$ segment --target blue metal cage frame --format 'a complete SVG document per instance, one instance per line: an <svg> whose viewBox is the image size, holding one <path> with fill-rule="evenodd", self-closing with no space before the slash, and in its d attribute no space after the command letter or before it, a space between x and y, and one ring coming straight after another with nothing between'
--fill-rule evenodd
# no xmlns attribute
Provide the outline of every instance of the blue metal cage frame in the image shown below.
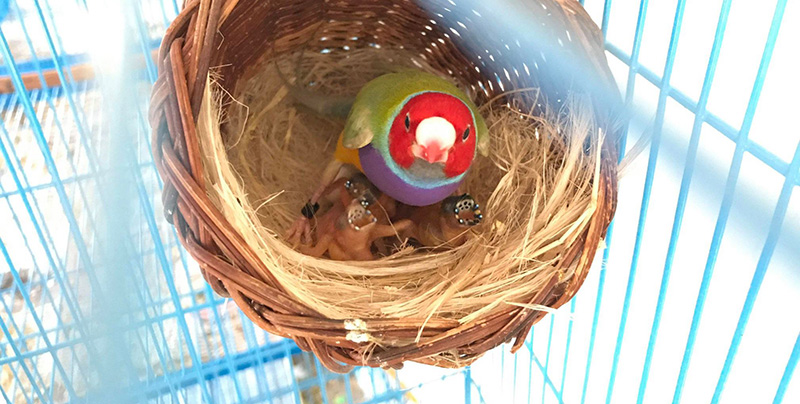
<svg viewBox="0 0 800 404"><path fill-rule="evenodd" d="M800 319L790 305L779 323L766 323L767 331L781 337L770 342L770 358L737 367L737 357L756 355L747 340L767 276L780 271L787 286L781 301L800 303L800 282L795 259L800 259L798 188L800 184L800 132L792 153L781 153L753 139L751 132L779 39L785 15L800 16L787 0L775 0L770 16L744 111L738 124L709 109L734 1L721 0L697 96L674 83L679 48L688 46L683 36L688 0L671 0L671 20L662 71L641 61L649 9L664 5L646 0L587 1L586 6L603 31L609 58L627 103L637 113L621 146L624 152L643 131L652 133L645 168L630 179L632 193L620 193L620 210L631 214L617 218L608 231L605 248L583 289L571 303L533 328L524 350L513 356L499 348L470 368L451 371L412 366L397 372L360 368L347 375L333 375L289 341L270 336L239 315L238 310L212 292L177 241L176 233L161 218L161 183L151 156L146 101L157 70L149 55L180 6L176 0L130 1L129 59L143 65L115 78L100 72L100 84L77 80L70 69L99 56L90 49L71 50L67 35L76 25L98 23L93 1L11 0L0 4L8 13L0 30L1 76L16 91L0 95L0 272L2 276L0 322L0 391L7 402L106 402L111 398L120 401L181 402L431 402L445 397L453 402L735 402L744 387L729 382L766 373L773 379L752 388L757 401L791 402L800 396L800 381L795 371L800 360ZM719 262L740 245L730 240L732 221L740 219L744 178L757 164L780 185L759 216L764 225L735 228L755 250L755 264L728 268L745 280L726 284L732 297L715 297L712 285L720 283ZM704 174L706 130L721 135L729 149L715 189L707 237L698 240L705 250L691 255L683 252L698 198L697 183ZM104 209L124 197L136 202L125 213L136 226L126 235L114 238L106 227L115 222ZM663 164L677 165L676 196L669 210L655 209L666 181ZM107 89L125 90L131 122L115 122L103 109L103 103L120 99ZM669 316L676 292L688 300L679 332ZM723 342L718 361L697 349L711 333ZM719 299L731 317L718 334L704 325L719 314ZM104 163L118 142L125 142L127 157L109 166ZM625 43L610 39L610 30L622 23L632 27ZM122 284L131 298L118 308L108 291ZM688 112L687 129L674 129L674 116ZM682 282L691 264L696 264L696 286ZM128 188L108 187L108 179L123 178ZM681 159L675 162L670 150L680 138ZM652 108L643 114L637 107L647 95ZM654 216L668 216L663 225L653 225ZM130 137L114 136L119 128L130 131ZM57 78L58 86L48 85L47 73ZM658 357L661 351L672 352L674 360ZM662 234L661 244L647 240ZM641 297L647 287L653 299Z"/></svg>

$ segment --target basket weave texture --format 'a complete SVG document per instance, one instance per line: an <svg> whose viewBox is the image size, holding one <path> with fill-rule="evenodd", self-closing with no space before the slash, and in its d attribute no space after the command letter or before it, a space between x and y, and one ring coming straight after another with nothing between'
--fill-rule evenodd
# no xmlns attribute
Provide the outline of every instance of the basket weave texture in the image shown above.
<svg viewBox="0 0 800 404"><path fill-rule="evenodd" d="M499 344L514 341L513 352L521 346L532 325L547 313L530 308L537 304L557 308L570 300L580 288L616 208L617 133L606 134L602 148L597 207L586 230L561 261L561 266L575 268L573 276L560 280L558 270L542 290L532 291L527 306L512 306L466 323L436 317L429 319L417 343L397 346L388 343L365 350L364 345L347 338L350 331L365 332L382 341L414 339L422 325L420 319L386 318L353 320L329 319L295 299L272 277L263 277L260 259L215 207L206 193L196 125L209 66L220 66L222 86L232 92L251 64L263 62L278 54L299 50L314 36L326 35L326 47L400 46L424 56L427 63L469 88L484 83L474 96L478 105L508 90L538 87L552 107L576 87L588 82L586 90L592 94L598 122L613 121L619 105L618 95L605 58L601 34L581 5L573 0L532 0L519 2L532 27L541 25L546 40L525 41L529 38L502 37L502 31L475 33L462 29L465 23L447 19L445 12L460 8L445 0L422 2L395 0L344 1L304 0L190 0L166 32L158 57L159 76L152 92L149 120L153 129L153 154L164 183L162 197L166 219L175 226L182 244L197 262L215 292L232 298L248 318L268 332L293 339L303 350L312 351L329 370L345 372L355 365L399 368L407 360L445 367L465 366ZM507 75L532 52L508 52L509 46L543 46L542 53L575 65L569 78L563 70L540 62L531 74ZM555 50L542 44L554 43L566 33L570 44ZM426 30L449 40L432 47ZM492 18L489 11L468 10L474 18ZM488 49L503 57L487 59ZM458 360L442 360L442 352Z"/></svg>

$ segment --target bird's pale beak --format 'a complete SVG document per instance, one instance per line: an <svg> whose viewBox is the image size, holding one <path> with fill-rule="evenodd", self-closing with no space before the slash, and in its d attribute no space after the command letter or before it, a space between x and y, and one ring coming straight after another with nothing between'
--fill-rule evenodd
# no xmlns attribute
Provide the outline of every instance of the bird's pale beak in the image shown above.
<svg viewBox="0 0 800 404"><path fill-rule="evenodd" d="M412 151L415 157L422 159L432 164L437 163L446 163L449 156L449 148L443 148L437 143L430 143L426 145L413 144Z"/></svg>
<svg viewBox="0 0 800 404"><path fill-rule="evenodd" d="M431 117L423 120L419 125L416 130L415 138L416 142L411 148L412 154L416 157L424 160L431 164L438 163L446 163L451 149L455 142L455 130L452 124L444 118L438 117Z"/></svg>

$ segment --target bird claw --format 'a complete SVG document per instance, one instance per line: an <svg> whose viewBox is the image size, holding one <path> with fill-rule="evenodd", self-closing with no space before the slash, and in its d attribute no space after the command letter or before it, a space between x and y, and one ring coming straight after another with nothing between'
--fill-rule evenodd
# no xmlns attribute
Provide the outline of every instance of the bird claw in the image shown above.
<svg viewBox="0 0 800 404"><path fill-rule="evenodd" d="M285 239L289 241L295 248L300 244L307 244L311 242L311 227L309 219L305 217L300 217L294 222L285 235Z"/></svg>

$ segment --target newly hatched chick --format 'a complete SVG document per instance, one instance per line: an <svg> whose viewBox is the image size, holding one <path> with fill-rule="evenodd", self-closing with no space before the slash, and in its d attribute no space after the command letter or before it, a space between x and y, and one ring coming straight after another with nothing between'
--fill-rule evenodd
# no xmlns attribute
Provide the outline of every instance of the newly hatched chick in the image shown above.
<svg viewBox="0 0 800 404"><path fill-rule="evenodd" d="M329 204L331 209L337 204L346 207L353 199L364 198L368 203L374 207L375 214L381 224L388 224L391 217L394 217L397 209L397 203L393 199L382 193L369 181L363 173L358 173L348 178L343 176L327 186L319 200ZM302 210L303 215L308 218L317 217L317 211L320 210L320 204L313 205L315 206L307 205ZM287 239L293 239L297 234L290 231L287 235Z"/></svg>
<svg viewBox="0 0 800 404"><path fill-rule="evenodd" d="M327 252L330 258L336 260L371 260L375 258L371 250L372 245L377 239L392 236L411 227L412 223L409 219L399 221L393 225L379 223L378 219L369 208L369 204L365 198L359 198L351 201L343 212L335 205L320 220L320 224L317 231L318 239L313 247L305 245L299 246L299 251L307 255L319 257ZM338 212L338 217L334 217Z"/></svg>
<svg viewBox="0 0 800 404"><path fill-rule="evenodd" d="M425 247L457 247L466 241L469 229L479 224L484 219L479 206L469 194L464 194L459 196L452 196L444 199L440 205L432 205L416 209L411 213L410 220L415 224L403 235L415 239Z"/></svg>
<svg viewBox="0 0 800 404"><path fill-rule="evenodd" d="M380 192L367 178L364 174L358 173L349 180L344 183L344 188L348 190L348 195L353 195L360 194L370 206L373 213L378 220L378 224L389 224L392 218L396 215L397 209L397 202L392 198L385 194Z"/></svg>

